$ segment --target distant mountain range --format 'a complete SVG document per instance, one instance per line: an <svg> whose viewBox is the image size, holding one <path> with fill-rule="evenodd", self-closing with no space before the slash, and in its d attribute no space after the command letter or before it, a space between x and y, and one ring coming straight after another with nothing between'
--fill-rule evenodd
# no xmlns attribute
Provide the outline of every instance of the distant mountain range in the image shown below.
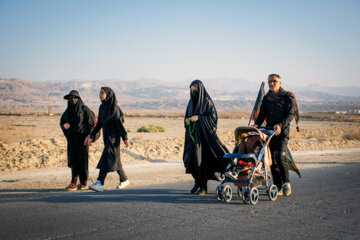
<svg viewBox="0 0 360 240"><path fill-rule="evenodd" d="M62 112L66 107L66 103L63 96L73 89L78 90L82 98L87 105L96 111L100 104L98 94L101 86L106 86L110 87L115 91L119 104L125 112L172 112L185 111L186 105L189 99L189 86L190 82L171 82L159 81L155 79L140 79L135 81L113 80L85 81L78 80L74 81L40 82L36 82L19 79L10 79L0 78L0 111L47 111L49 98L50 95L54 112ZM304 112L319 111L342 111L354 109L360 109L360 87L332 87L314 85L305 87L286 86L286 89L290 90L296 95L299 105L300 111ZM214 101L218 111L239 110L251 110L253 106L260 84L240 79L220 78L203 80L204 85Z"/></svg>

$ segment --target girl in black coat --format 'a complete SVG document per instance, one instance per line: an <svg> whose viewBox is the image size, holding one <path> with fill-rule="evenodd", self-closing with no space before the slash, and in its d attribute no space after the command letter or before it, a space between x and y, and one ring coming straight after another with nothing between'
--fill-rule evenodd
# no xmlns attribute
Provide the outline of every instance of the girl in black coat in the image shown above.
<svg viewBox="0 0 360 240"><path fill-rule="evenodd" d="M196 183L190 193L196 193L202 195L207 193L207 181L210 179L214 179L214 172L224 172L228 162L223 158L224 154L229 152L225 145L221 142L216 133L218 116L213 102L211 98L200 80L195 80L190 84L191 96L186 111L184 121L186 130L185 135L185 141L183 159L186 170L186 173L191 173Z"/></svg>
<svg viewBox="0 0 360 240"><path fill-rule="evenodd" d="M68 100L68 105L60 120L60 126L67 140L68 165L71 169L72 175L71 183L65 188L69 191L74 191L77 189L85 189L88 177L88 158L89 148L83 144L86 137L93 129L95 125L95 118L94 114L83 102L77 90L72 90L69 94L65 95L64 99ZM78 176L80 179L80 183L76 186Z"/></svg>
<svg viewBox="0 0 360 240"><path fill-rule="evenodd" d="M130 144L127 138L127 133L123 125L124 119L123 113L117 103L116 97L112 89L107 87L102 87L99 96L102 103L100 106L99 111L98 123L94 129L86 139L85 144L90 145L95 139L96 135L102 127L103 131L104 150L97 166L98 169L100 169L98 178L95 184L90 185L89 189L96 191L103 191L103 187L106 176L108 172L117 171L120 177L120 182L116 189L121 189L127 187L130 183L122 167L120 159L120 136L128 148Z"/></svg>

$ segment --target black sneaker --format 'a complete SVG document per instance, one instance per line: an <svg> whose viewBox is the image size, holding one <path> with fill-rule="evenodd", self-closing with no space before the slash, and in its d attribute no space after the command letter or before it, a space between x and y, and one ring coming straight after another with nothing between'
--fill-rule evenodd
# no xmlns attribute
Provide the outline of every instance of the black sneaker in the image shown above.
<svg viewBox="0 0 360 240"><path fill-rule="evenodd" d="M291 185L289 181L288 183L284 183L283 188L282 186L283 192L283 193L286 197L287 196L291 195Z"/></svg>
<svg viewBox="0 0 360 240"><path fill-rule="evenodd" d="M192 188L190 192L192 193L196 193L199 189L200 187L196 182L193 188Z"/></svg>

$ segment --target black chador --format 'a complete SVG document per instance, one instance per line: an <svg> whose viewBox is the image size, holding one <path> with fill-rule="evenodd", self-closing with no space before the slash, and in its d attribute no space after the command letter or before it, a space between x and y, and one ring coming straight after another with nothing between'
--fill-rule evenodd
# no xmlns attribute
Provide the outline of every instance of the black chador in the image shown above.
<svg viewBox="0 0 360 240"><path fill-rule="evenodd" d="M226 168L227 162L223 157L225 153L229 152L225 145L221 142L216 133L218 117L214 104L211 98L200 80L194 80L190 86L196 87L196 90L191 90L191 97L187 107L184 122L186 130L185 137L185 142L183 158L184 164L186 169L186 173L192 174L195 180L195 185L191 192L193 193L197 191L201 195L200 191L207 192L207 181L210 179L214 179L214 172L224 172ZM199 120L191 122L187 119L197 115Z"/></svg>
<svg viewBox="0 0 360 240"><path fill-rule="evenodd" d="M78 175L80 178L80 184L85 186L87 181L88 175L88 159L89 147L84 145L84 141L86 137L93 129L95 125L95 116L93 112L84 104L79 94L76 90L73 90L68 94L63 97L68 100L67 108L61 117L60 122L60 126L67 140L68 167L72 168L72 179L71 183L75 185L77 180ZM67 130L64 125L68 123L70 126ZM73 185L69 190L74 189Z"/></svg>
<svg viewBox="0 0 360 240"><path fill-rule="evenodd" d="M123 182L127 180L125 173L123 170L122 165L120 159L120 136L124 142L127 140L127 133L123 125L124 119L124 115L120 108L117 104L117 100L115 95L112 89L107 87L100 88L106 93L106 99L102 101L102 104L100 105L99 112L98 122L96 126L92 132L90 137L94 140L96 135L102 127L103 131L103 135L104 149L98 164L97 167L100 171L98 180L103 184L107 173L110 172L117 171L120 176L120 181Z"/></svg>

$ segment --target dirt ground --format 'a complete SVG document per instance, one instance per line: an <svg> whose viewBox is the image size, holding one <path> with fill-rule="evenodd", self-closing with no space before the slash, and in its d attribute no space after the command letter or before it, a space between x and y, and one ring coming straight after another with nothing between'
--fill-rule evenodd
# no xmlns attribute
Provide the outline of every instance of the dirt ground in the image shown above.
<svg viewBox="0 0 360 240"><path fill-rule="evenodd" d="M0 189L34 189L39 191L63 188L70 181L70 171L67 167L66 141L59 126L60 115L48 116L22 115L18 116L0 115ZM121 158L130 179L133 187L162 182L167 182L183 180L191 180L191 176L185 174L182 162L182 158L184 139L184 129L182 117L146 117L135 116L126 118L125 124L131 144L129 150L122 147ZM292 126L291 138L289 146L300 169L323 166L334 166L341 163L346 164L353 162L360 162L359 156L360 138L360 122L312 121L300 122L301 132L295 132L295 126ZM219 118L218 129L218 135L231 152L234 145L234 129L239 126L247 126L248 120L244 118ZM90 182L96 179L97 173L95 167L103 149L102 139L99 139L90 149L89 167L90 171ZM167 131L159 133L138 133L137 129L152 124L164 127ZM116 174L109 174L105 188L114 188L119 180Z"/></svg>

